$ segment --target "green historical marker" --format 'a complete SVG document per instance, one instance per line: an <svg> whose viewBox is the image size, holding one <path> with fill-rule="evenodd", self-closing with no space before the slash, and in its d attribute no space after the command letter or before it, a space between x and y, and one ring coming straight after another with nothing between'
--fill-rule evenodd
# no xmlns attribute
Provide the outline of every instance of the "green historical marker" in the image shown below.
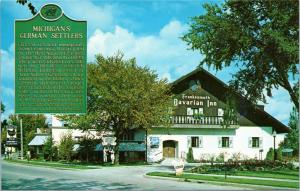
<svg viewBox="0 0 300 191"><path fill-rule="evenodd" d="M54 4L47 4L42 7L39 13L29 20L15 20L15 114L29 114L44 113L61 114L65 113L72 114L81 114L86 113L87 102L86 95L86 90L87 36L87 21L76 21L65 16L61 8Z"/></svg>

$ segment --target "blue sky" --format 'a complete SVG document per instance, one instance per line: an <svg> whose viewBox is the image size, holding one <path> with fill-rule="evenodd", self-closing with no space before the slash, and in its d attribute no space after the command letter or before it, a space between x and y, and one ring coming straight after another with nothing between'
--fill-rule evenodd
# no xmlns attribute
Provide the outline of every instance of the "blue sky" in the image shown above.
<svg viewBox="0 0 300 191"><path fill-rule="evenodd" d="M45 1L31 0L34 6L39 10L42 5L46 3L56 3L60 5L66 15L74 19L87 20L88 24L88 61L93 61L95 54L101 53L106 56L113 55L116 51L120 50L125 53L126 58L136 57L138 65L147 66L157 72L161 78L167 78L170 82L195 69L202 57L200 53L189 50L186 44L179 38L187 31L190 18L205 13L202 4L206 3L221 3L222 1L213 0L207 1L128 1L92 1L88 0L80 1L75 0L61 1ZM32 16L27 7L17 4L15 0L1 0L1 7L1 91L1 97L6 107L5 117L14 112L14 52L13 48L14 34L14 20L31 18ZM282 122L287 124L292 105L286 91L281 88L273 91L273 98L268 98L265 106L265 110ZM238 68L231 67L217 72L212 69L208 70L226 83L231 79L231 74L238 70Z"/></svg>

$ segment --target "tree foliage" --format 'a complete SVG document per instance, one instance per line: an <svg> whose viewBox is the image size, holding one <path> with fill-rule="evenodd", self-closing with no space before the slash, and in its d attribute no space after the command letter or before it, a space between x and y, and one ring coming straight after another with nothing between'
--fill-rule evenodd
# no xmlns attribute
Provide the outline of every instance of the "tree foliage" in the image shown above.
<svg viewBox="0 0 300 191"><path fill-rule="evenodd" d="M155 125L167 125L170 118L168 110L171 99L170 88L165 80L159 80L157 74L145 67L137 66L135 59L125 59L122 53L118 52L116 55L106 58L101 55L96 56L96 64L88 64L88 115L80 116L63 117L66 121L71 121L71 127L87 130L93 128L99 131L106 130L113 131L117 139L115 149L115 164L119 164L119 153L118 149L120 140L123 134L132 129L139 128L148 129Z"/></svg>
<svg viewBox="0 0 300 191"><path fill-rule="evenodd" d="M19 4L23 5L27 5L28 9L31 11L32 15L34 15L38 12L37 11L32 3L28 0L17 0L16 2Z"/></svg>
<svg viewBox="0 0 300 191"><path fill-rule="evenodd" d="M187 162L191 163L195 162L194 159L192 146L191 148L190 146L187 154Z"/></svg>
<svg viewBox="0 0 300 191"><path fill-rule="evenodd" d="M289 0L285 1L279 0L250 0L246 1L238 0L227 0L222 6L205 4L206 14L192 18L189 31L184 35L182 39L187 42L193 50L198 50L205 56L200 65L213 66L217 71L232 65L236 65L240 70L233 75L230 85L254 103L258 101L265 101L264 91L266 91L268 96L272 95L271 90L280 86L287 90L296 108L299 109L299 104L296 90L292 86L289 81L289 77L298 77L297 66L299 62L298 54L299 50L299 43L298 39L299 33L299 9L298 11L299 3L297 0Z"/></svg>
<svg viewBox="0 0 300 191"><path fill-rule="evenodd" d="M28 147L29 142L34 138L36 131L37 128L39 128L45 131L46 131L47 127L46 123L46 118L45 116L40 114L36 115L25 115L21 114L23 115L10 115L9 118L9 123L11 123L13 125L17 126L17 138L20 143L21 138L20 125L20 119L22 119L23 135L24 154L26 154Z"/></svg>
<svg viewBox="0 0 300 191"><path fill-rule="evenodd" d="M4 113L5 109L5 105L1 102L1 113Z"/></svg>
<svg viewBox="0 0 300 191"><path fill-rule="evenodd" d="M299 114L295 108L294 107L292 112L291 112L288 125L291 129L291 130L287 135L284 140L282 147L286 148L290 148L294 150L294 155L298 155L299 153L299 128L298 124L299 120Z"/></svg>
<svg viewBox="0 0 300 191"><path fill-rule="evenodd" d="M89 162L90 158L90 153L91 155L94 151L97 144L98 143L100 143L100 141L93 138L87 135L86 135L84 136L83 136L82 140L79 141L80 147L79 154L86 159L86 162Z"/></svg>
<svg viewBox="0 0 300 191"><path fill-rule="evenodd" d="M74 141L73 141L71 133L67 133L62 135L60 141L58 148L58 154L60 159L65 160L69 162L70 162L73 154L73 151Z"/></svg>
<svg viewBox="0 0 300 191"><path fill-rule="evenodd" d="M54 156L56 152L56 147L54 145L52 135L51 137L50 135L44 144L43 151L44 155L44 159L52 161Z"/></svg>

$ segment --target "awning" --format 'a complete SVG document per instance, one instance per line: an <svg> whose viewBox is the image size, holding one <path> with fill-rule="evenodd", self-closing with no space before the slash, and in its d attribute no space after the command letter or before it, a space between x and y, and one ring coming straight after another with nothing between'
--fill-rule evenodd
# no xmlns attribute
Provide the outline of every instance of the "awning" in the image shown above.
<svg viewBox="0 0 300 191"><path fill-rule="evenodd" d="M31 146L39 146L44 145L44 144L50 136L48 135L36 135L30 142L28 145Z"/></svg>
<svg viewBox="0 0 300 191"><path fill-rule="evenodd" d="M128 143L120 143L119 147L119 151L145 151L146 149L146 147L144 143L126 142Z"/></svg>
<svg viewBox="0 0 300 191"><path fill-rule="evenodd" d="M103 149L103 145L101 144L97 144L95 148L95 151L102 151Z"/></svg>
<svg viewBox="0 0 300 191"><path fill-rule="evenodd" d="M282 150L282 152L287 153L293 152L293 149L289 148L286 148Z"/></svg>
<svg viewBox="0 0 300 191"><path fill-rule="evenodd" d="M136 143L132 142L129 142L125 143L120 143L119 147L119 151L145 151L146 149L146 147L144 143ZM103 145L101 144L97 144L95 148L95 151L103 151Z"/></svg>

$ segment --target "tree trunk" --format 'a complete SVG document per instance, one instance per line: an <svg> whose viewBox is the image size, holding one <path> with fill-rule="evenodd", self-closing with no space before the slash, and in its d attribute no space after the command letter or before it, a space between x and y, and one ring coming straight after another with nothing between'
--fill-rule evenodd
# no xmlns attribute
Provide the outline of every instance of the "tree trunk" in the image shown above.
<svg viewBox="0 0 300 191"><path fill-rule="evenodd" d="M297 111L299 111L299 101L296 94L298 93L294 91L289 82L287 78L286 77L283 81L284 85L283 87L287 90L293 103L294 103L295 108L296 106Z"/></svg>

